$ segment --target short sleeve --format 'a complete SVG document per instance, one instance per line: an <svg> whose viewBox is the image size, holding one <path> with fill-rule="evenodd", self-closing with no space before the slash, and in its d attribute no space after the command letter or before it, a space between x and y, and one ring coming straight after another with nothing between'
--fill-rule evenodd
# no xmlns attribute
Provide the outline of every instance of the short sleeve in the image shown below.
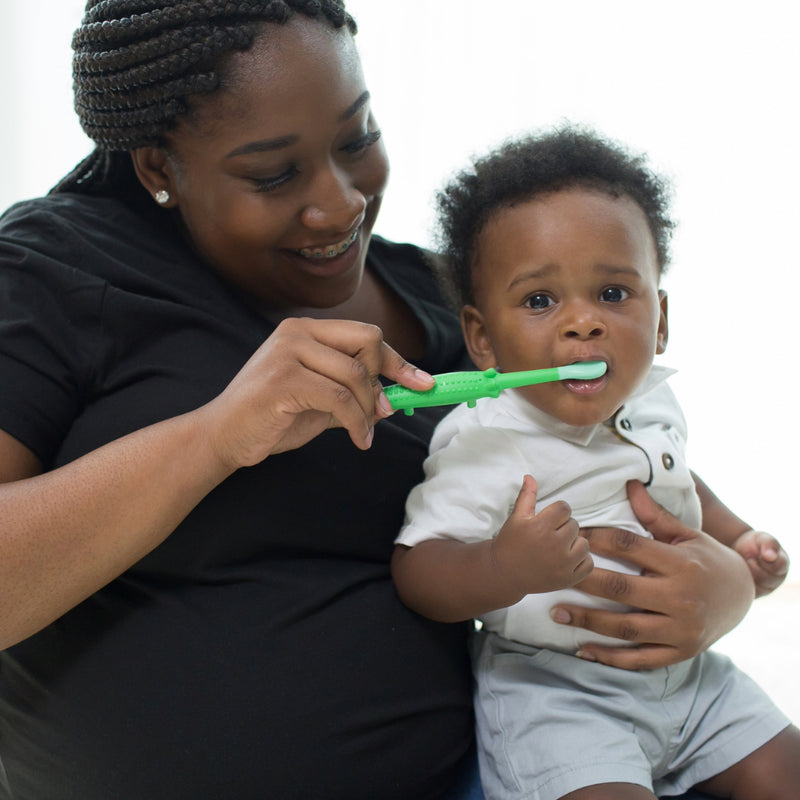
<svg viewBox="0 0 800 800"><path fill-rule="evenodd" d="M425 463L425 480L413 489L407 501L405 524L395 543L411 546L430 538L452 538L467 542L478 542L494 537L509 515L520 489L525 471L524 460L506 430L477 427L456 433L442 448L432 452Z"/></svg>
<svg viewBox="0 0 800 800"><path fill-rule="evenodd" d="M33 211L28 217L21 209L5 216L0 227L0 428L30 448L46 466L79 412L87 370L89 337L78 334L82 317L102 300L102 286L68 265L70 244Z"/></svg>

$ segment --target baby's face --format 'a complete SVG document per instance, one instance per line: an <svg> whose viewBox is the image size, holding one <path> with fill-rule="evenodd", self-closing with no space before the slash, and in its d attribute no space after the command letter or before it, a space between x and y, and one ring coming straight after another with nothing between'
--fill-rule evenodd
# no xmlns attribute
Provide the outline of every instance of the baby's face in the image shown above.
<svg viewBox="0 0 800 800"><path fill-rule="evenodd" d="M599 191L576 188L545 195L501 211L488 221L479 239L476 255L475 284L476 306L463 309L462 323L471 355L481 370L493 366L505 372L560 366L580 361L604 361L608 368L604 376L593 381L563 381L519 389L534 406L571 425L592 425L611 417L648 374L655 354L664 351L667 339L666 297L658 289L659 277L655 246L644 211L627 196L617 198Z"/></svg>

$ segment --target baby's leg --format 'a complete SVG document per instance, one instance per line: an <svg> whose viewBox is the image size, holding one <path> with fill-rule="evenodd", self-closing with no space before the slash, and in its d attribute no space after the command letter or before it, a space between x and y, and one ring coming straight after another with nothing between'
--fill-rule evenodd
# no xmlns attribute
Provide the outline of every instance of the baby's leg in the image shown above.
<svg viewBox="0 0 800 800"><path fill-rule="evenodd" d="M733 800L797 800L800 796L800 730L791 725L747 757L713 778L698 784L697 788L715 796L729 798Z"/></svg>
<svg viewBox="0 0 800 800"><path fill-rule="evenodd" d="M607 783L585 787L563 796L560 800L657 800L656 796L643 786L629 783Z"/></svg>

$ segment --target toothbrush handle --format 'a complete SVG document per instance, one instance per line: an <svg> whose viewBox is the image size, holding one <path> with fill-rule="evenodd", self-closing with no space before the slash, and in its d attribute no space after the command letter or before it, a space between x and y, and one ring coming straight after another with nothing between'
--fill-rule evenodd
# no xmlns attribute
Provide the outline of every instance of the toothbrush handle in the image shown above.
<svg viewBox="0 0 800 800"><path fill-rule="evenodd" d="M417 391L406 388L398 384L387 387L384 392L395 410L404 410L407 415L412 414L415 408L457 404L464 402L473 407L477 399L488 397L496 398L505 389L567 379L590 380L598 378L606 372L607 364L602 361L589 362L579 362L559 367L507 373L498 373L493 367L483 371L470 371L446 373L435 376L435 386L428 391Z"/></svg>
<svg viewBox="0 0 800 800"><path fill-rule="evenodd" d="M497 397L502 389L497 383L497 371L491 368L482 372L477 371L454 372L437 375L434 387L426 391L417 391L409 389L398 384L387 387L384 392L395 410L403 410L409 415L416 408L458 404L464 402L474 404L475 400L485 397Z"/></svg>

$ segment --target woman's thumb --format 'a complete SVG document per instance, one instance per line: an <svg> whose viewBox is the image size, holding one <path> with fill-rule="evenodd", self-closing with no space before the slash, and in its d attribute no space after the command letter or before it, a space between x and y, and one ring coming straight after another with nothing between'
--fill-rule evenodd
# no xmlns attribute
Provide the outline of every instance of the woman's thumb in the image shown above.
<svg viewBox="0 0 800 800"><path fill-rule="evenodd" d="M655 540L673 543L678 539L686 539L691 538L695 532L659 504L652 498L643 484L638 481L629 481L627 485L628 498L635 515L644 528L651 533Z"/></svg>

